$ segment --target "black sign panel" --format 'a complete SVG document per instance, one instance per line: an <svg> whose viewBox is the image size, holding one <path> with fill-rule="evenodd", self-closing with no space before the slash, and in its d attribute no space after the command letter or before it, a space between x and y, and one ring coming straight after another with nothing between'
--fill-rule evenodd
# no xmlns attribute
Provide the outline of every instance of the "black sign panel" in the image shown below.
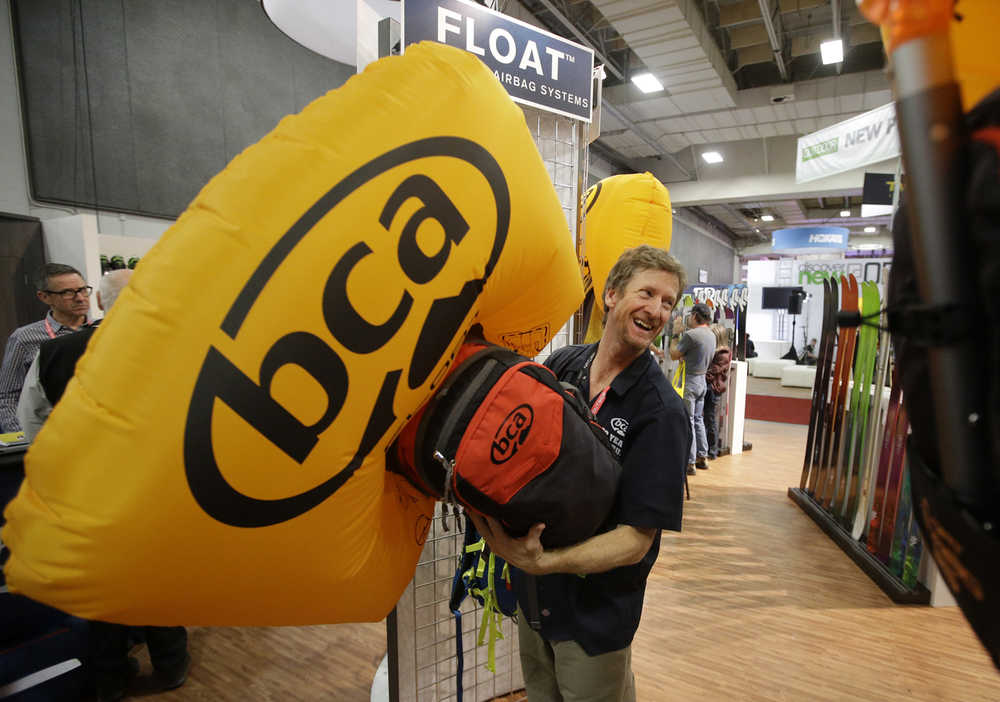
<svg viewBox="0 0 1000 702"><path fill-rule="evenodd" d="M591 122L593 51L555 35L466 0L403 0L403 46L427 40L443 43L478 55L494 74L515 101L587 122Z"/></svg>
<svg viewBox="0 0 1000 702"><path fill-rule="evenodd" d="M888 173L865 173L863 189L862 203L874 205L893 205L894 174Z"/></svg>

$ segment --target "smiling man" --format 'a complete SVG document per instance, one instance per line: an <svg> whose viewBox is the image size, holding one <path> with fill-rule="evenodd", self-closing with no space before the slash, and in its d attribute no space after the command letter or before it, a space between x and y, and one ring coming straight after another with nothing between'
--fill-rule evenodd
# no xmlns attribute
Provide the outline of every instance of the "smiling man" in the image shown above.
<svg viewBox="0 0 1000 702"><path fill-rule="evenodd" d="M523 539L512 539L497 521L470 516L495 553L525 572L536 576L540 628L532 629L523 613L518 618L520 654L528 698L533 702L572 700L628 702L636 698L631 666L631 643L638 627L648 575L658 555L661 529L680 531L684 475L691 427L682 403L647 350L669 318L687 277L680 263L666 251L645 245L624 252L610 272L604 293L606 315L604 331L598 344L566 347L555 352L546 363L562 381L573 383L585 394L599 423L605 428L624 470L608 530L573 546L545 551L539 539L546 525L537 523ZM530 579L515 577L519 602L527 602Z"/></svg>
<svg viewBox="0 0 1000 702"><path fill-rule="evenodd" d="M35 275L36 296L50 308L42 320L18 328L9 337L0 370L0 433L19 431L21 428L16 416L16 408L26 373L34 358L42 341L74 332L87 323L87 316L92 288L88 286L79 271L71 266L49 262L40 267Z"/></svg>

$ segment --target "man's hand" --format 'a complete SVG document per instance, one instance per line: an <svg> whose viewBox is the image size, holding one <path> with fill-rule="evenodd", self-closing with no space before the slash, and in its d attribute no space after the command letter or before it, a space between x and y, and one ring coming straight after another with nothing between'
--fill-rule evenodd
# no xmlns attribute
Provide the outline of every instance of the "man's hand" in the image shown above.
<svg viewBox="0 0 1000 702"><path fill-rule="evenodd" d="M508 535L500 522L492 518L475 514L468 510L467 513L478 531L492 551L512 565L529 574L536 575L546 574L545 563L545 552L540 540L541 533L546 528L544 523L536 523L523 538L513 538Z"/></svg>

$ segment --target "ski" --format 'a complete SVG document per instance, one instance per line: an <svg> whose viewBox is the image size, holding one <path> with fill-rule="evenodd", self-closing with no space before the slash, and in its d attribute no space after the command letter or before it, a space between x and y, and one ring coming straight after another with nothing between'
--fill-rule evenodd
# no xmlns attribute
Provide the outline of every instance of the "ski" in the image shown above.
<svg viewBox="0 0 1000 702"><path fill-rule="evenodd" d="M836 320L839 299L837 282L831 277L825 280L827 294L824 298L824 322L829 314L830 325L825 331L823 343L826 348L826 353L822 366L816 370L819 382L819 394L814 409L817 415L814 437L811 453L807 452L806 459L810 468L806 491L816 499L820 481L821 459L826 427L827 408L834 362L837 333Z"/></svg>
<svg viewBox="0 0 1000 702"><path fill-rule="evenodd" d="M883 331L879 340L878 369L874 387L866 440L859 479L860 493L855 507L852 537L858 541L864 533L873 501L879 454L889 401L883 396L891 358L890 345L890 335L886 328L884 310L881 317Z"/></svg>
<svg viewBox="0 0 1000 702"><path fill-rule="evenodd" d="M819 433L818 427L822 422L822 410L825 399L830 364L829 360L832 350L836 316L835 304L831 305L835 295L831 288L831 281L824 279L824 308L818 357L813 391L809 425L802 473L800 481L800 489L805 490L809 484L810 473L813 468L814 448Z"/></svg>
<svg viewBox="0 0 1000 702"><path fill-rule="evenodd" d="M882 514L885 503L885 496L894 444L894 440L901 408L901 383L897 369L894 375L885 425L883 431L882 443L872 498L872 503L868 513L868 532L866 542L868 552L876 553Z"/></svg>
<svg viewBox="0 0 1000 702"><path fill-rule="evenodd" d="M862 324L858 333L858 352L855 366L851 416L848 424L847 445L843 489L838 498L841 516L840 520L847 529L853 525L858 495L863 451L869 439L867 432L869 406L871 405L872 381L876 359L876 350L878 335L876 328L868 321L878 317L881 302L876 284L869 281L862 284Z"/></svg>
<svg viewBox="0 0 1000 702"><path fill-rule="evenodd" d="M819 498L826 511L831 511L839 478L839 460L846 401L851 369L853 362L857 329L841 327L838 339L838 358L832 404L831 404L826 448L822 465L825 472L821 477L822 487ZM842 278L842 298L841 311L846 312L858 312L858 285L853 273L848 279Z"/></svg>
<svg viewBox="0 0 1000 702"><path fill-rule="evenodd" d="M883 510L884 517L881 521L880 531L877 549L877 555L884 563L888 563L894 532L897 513L899 506L908 424L905 404L900 410L896 431L893 439L894 443L892 465L890 469Z"/></svg>
<svg viewBox="0 0 1000 702"><path fill-rule="evenodd" d="M902 578L905 558L910 542L910 530L912 526L912 496L910 486L909 466L904 463L900 493L899 503L888 563L890 569L897 577Z"/></svg>

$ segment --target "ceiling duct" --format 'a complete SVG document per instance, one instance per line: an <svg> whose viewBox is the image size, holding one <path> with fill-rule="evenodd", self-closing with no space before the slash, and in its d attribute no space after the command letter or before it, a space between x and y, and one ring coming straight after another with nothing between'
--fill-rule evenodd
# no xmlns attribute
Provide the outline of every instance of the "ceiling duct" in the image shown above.
<svg viewBox="0 0 1000 702"><path fill-rule="evenodd" d="M778 31L776 24L776 13L771 11L769 0L759 0L761 12L761 16L764 23L771 46L774 58L783 81L787 82L790 78L788 70L783 57L783 46L782 39Z"/></svg>

